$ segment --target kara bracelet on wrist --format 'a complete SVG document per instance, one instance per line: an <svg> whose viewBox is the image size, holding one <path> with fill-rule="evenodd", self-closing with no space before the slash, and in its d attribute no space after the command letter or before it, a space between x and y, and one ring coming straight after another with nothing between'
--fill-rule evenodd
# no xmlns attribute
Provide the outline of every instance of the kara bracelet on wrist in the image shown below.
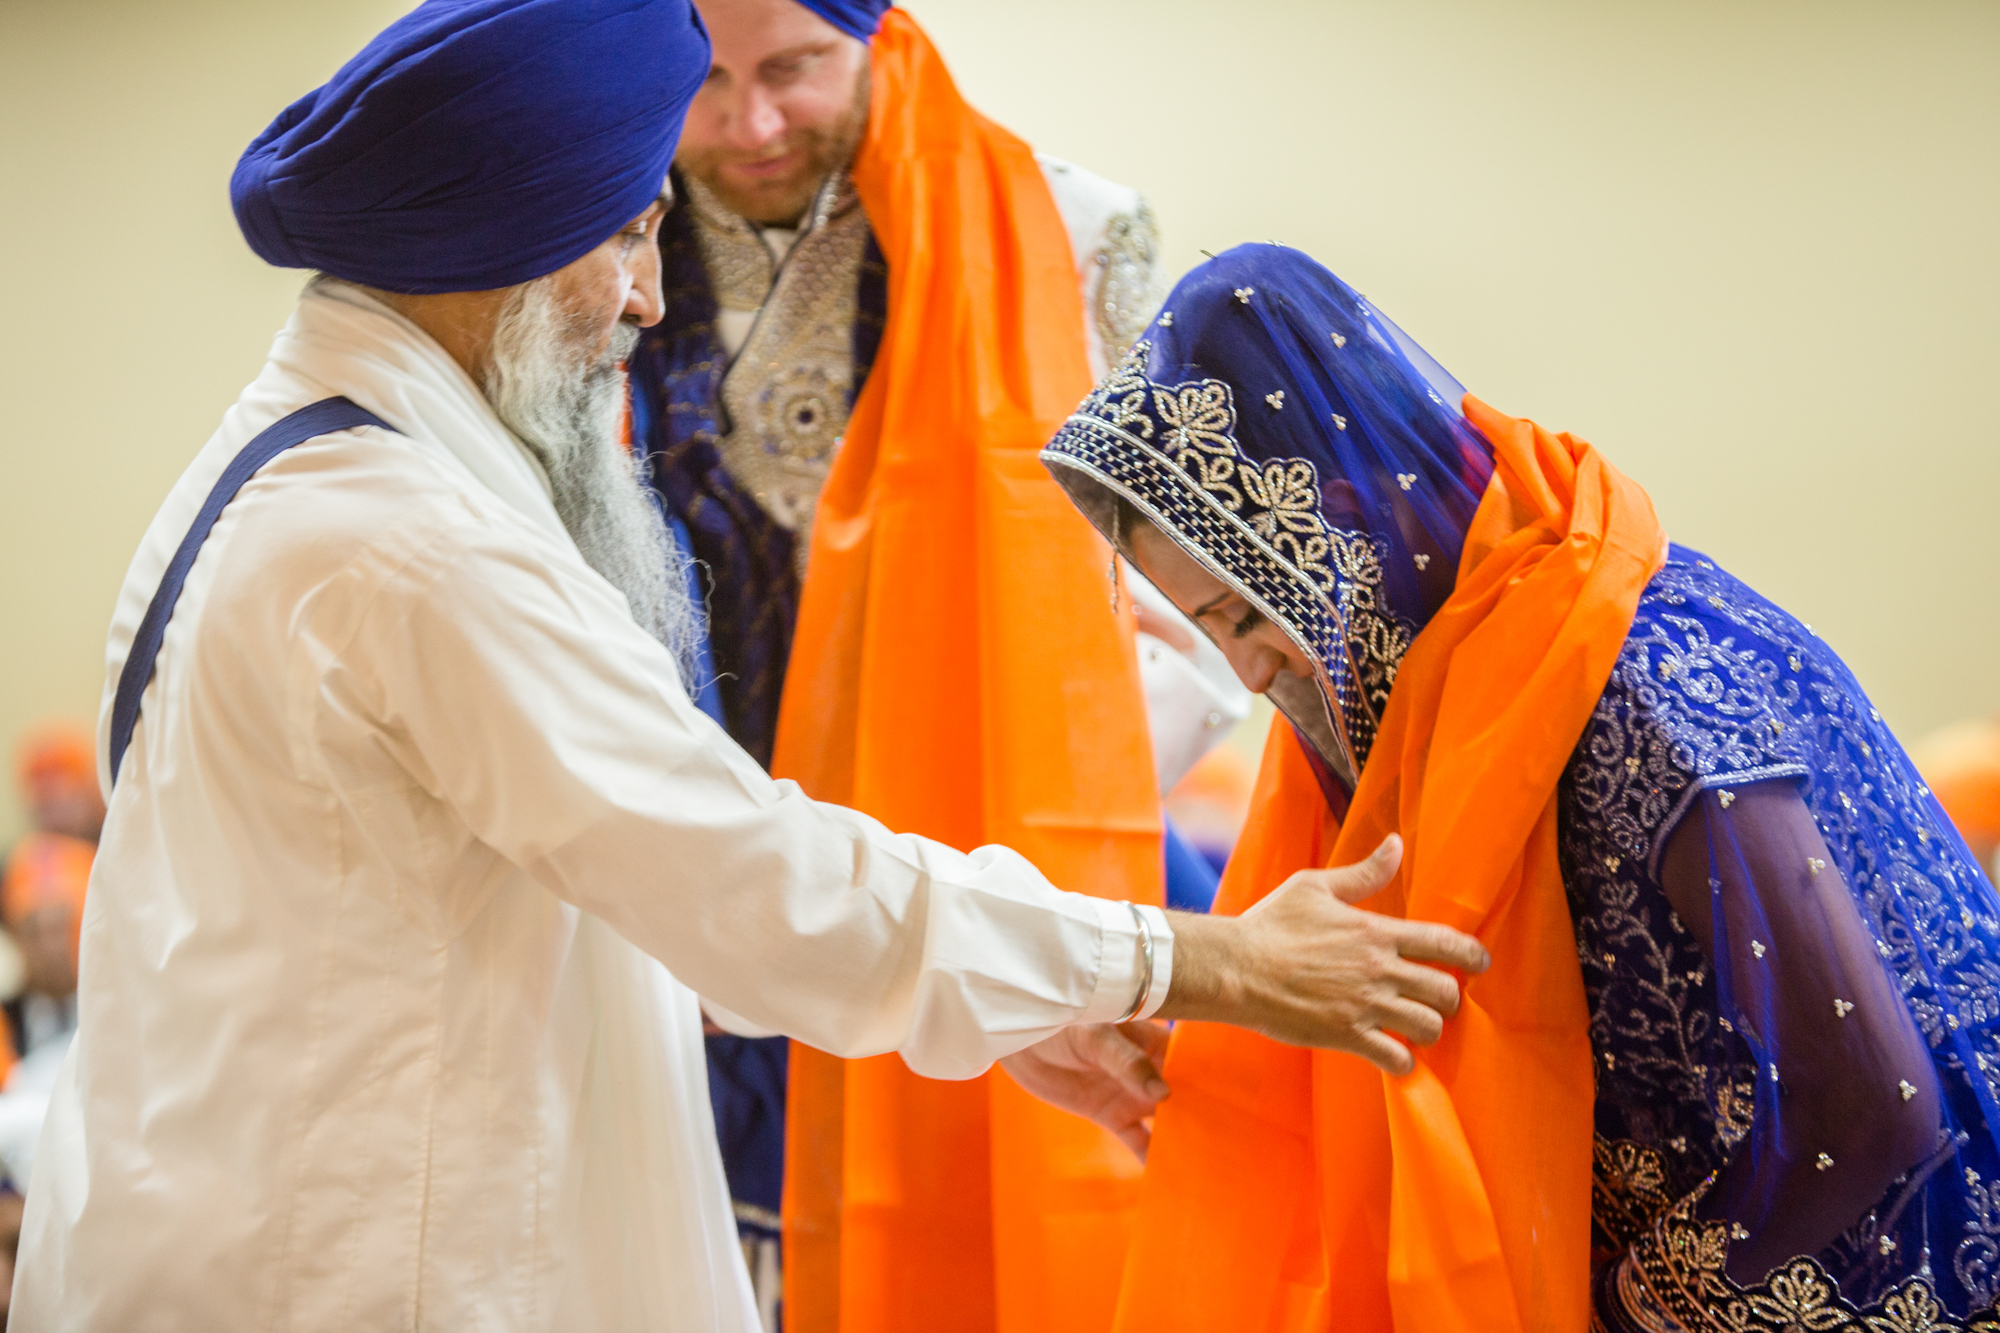
<svg viewBox="0 0 2000 1333"><path fill-rule="evenodd" d="M1138 906L1128 901L1125 904L1131 912L1139 932L1143 969L1141 979L1131 1008L1113 1022L1120 1024L1130 1021L1135 1018L1144 1007L1149 996L1153 982L1155 962L1154 947L1149 924Z"/></svg>

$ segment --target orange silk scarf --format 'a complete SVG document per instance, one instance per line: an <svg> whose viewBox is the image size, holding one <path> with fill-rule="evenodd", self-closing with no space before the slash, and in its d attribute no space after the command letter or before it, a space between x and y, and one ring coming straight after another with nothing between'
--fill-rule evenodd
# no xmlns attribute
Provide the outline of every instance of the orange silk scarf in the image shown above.
<svg viewBox="0 0 2000 1333"><path fill-rule="evenodd" d="M1109 553L1036 457L1091 387L1077 277L1066 229L1029 147L966 105L931 44L906 13L891 10L873 44L871 123L852 173L890 271L885 337L820 500L772 767L813 794L962 848L1000 841L1024 854L1063 888L1158 903L1163 873L1160 815L1130 622L1110 608ZM796 1044L792 1050L785 1205L785 1320L792 1333L1105 1329L1113 1313L1140 1166L1107 1132L1036 1102L999 1072L965 1084L918 1079L893 1055L847 1063Z"/></svg>
<svg viewBox="0 0 2000 1333"><path fill-rule="evenodd" d="M1286 1333L1335 1328L1368 1333L1582 1333L1588 1325L1593 1075L1585 1002L1556 844L1556 785L1621 650L1644 586L1664 561L1665 539L1648 496L1584 442L1503 415L1468 396L1465 414L1496 448L1496 468L1468 534L1454 592L1407 652L1344 827L1334 822L1290 727L1273 728L1249 831L1229 865L1217 911L1241 912L1297 869L1358 861L1392 830L1407 843L1399 877L1367 906L1394 915L1444 922L1477 935L1493 954L1492 970L1464 985L1462 1008L1410 1076L1392 1079L1353 1055L1295 1050L1230 1028L1187 1023L1176 1034L1166 1073L1175 1090L1159 1116L1116 1328L1122 1333L1218 1329Z"/></svg>

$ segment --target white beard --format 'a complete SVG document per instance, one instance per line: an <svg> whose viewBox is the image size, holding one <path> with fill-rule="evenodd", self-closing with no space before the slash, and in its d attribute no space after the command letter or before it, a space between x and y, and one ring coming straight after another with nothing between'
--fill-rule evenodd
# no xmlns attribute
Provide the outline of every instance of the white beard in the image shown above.
<svg viewBox="0 0 2000 1333"><path fill-rule="evenodd" d="M524 284L508 300L501 313L480 385L497 415L537 457L548 475L557 512L587 563L625 596L635 620L674 654L690 692L699 686L692 673L699 621L688 592L690 561L674 542L636 462L617 439L624 403L625 377L619 367L637 344L638 328L621 322L604 357L595 360L581 347L575 319L559 300L550 277Z"/></svg>

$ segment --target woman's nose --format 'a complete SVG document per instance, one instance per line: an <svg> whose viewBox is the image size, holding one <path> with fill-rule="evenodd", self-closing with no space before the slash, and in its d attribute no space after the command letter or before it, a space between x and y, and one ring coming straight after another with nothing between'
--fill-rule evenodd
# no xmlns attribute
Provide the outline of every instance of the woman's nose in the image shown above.
<svg viewBox="0 0 2000 1333"><path fill-rule="evenodd" d="M1223 637L1218 644L1232 669L1245 688L1256 694L1265 694L1284 663L1282 655L1270 647L1251 639Z"/></svg>

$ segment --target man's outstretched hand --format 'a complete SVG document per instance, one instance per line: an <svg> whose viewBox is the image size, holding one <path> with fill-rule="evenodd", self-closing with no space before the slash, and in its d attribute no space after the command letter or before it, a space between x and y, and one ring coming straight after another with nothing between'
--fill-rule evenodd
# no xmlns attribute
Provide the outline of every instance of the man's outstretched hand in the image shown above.
<svg viewBox="0 0 2000 1333"><path fill-rule="evenodd" d="M1397 1075L1411 1072L1415 1057L1397 1036L1420 1047L1436 1043L1459 1002L1458 982L1445 968L1478 974L1491 964L1486 950L1476 939L1438 923L1409 921L1353 907L1392 881L1403 852L1400 838L1391 834L1366 860L1342 868L1297 873L1238 919L1174 914L1175 943L1170 992L1159 1016L1233 1023L1291 1044L1350 1051Z"/></svg>
<svg viewBox="0 0 2000 1333"><path fill-rule="evenodd" d="M1144 1021L1116 1025L1107 1023L1072 1026L999 1062L1017 1084L1044 1102L1091 1120L1113 1133L1143 1161L1150 1142L1149 1118L1169 1091L1156 1066L1164 1055L1169 1032L1163 1023Z"/></svg>
<svg viewBox="0 0 2000 1333"><path fill-rule="evenodd" d="M1239 918L1170 913L1175 935L1170 990L1159 1017L1233 1023L1290 1044L1350 1051L1394 1074L1410 1073L1415 1060L1405 1042L1425 1047L1436 1042L1459 1004L1459 984L1446 968L1482 973L1492 961L1478 940L1438 923L1409 921L1353 907L1390 883L1401 860L1402 840L1392 834L1367 859L1344 868L1297 873ZM1143 1161L1150 1143L1149 1119L1168 1090L1156 1067L1166 1051L1167 1028L1158 1022L1072 1026L1000 1062L1019 1085L1045 1102L1089 1119L1113 1132Z"/></svg>

